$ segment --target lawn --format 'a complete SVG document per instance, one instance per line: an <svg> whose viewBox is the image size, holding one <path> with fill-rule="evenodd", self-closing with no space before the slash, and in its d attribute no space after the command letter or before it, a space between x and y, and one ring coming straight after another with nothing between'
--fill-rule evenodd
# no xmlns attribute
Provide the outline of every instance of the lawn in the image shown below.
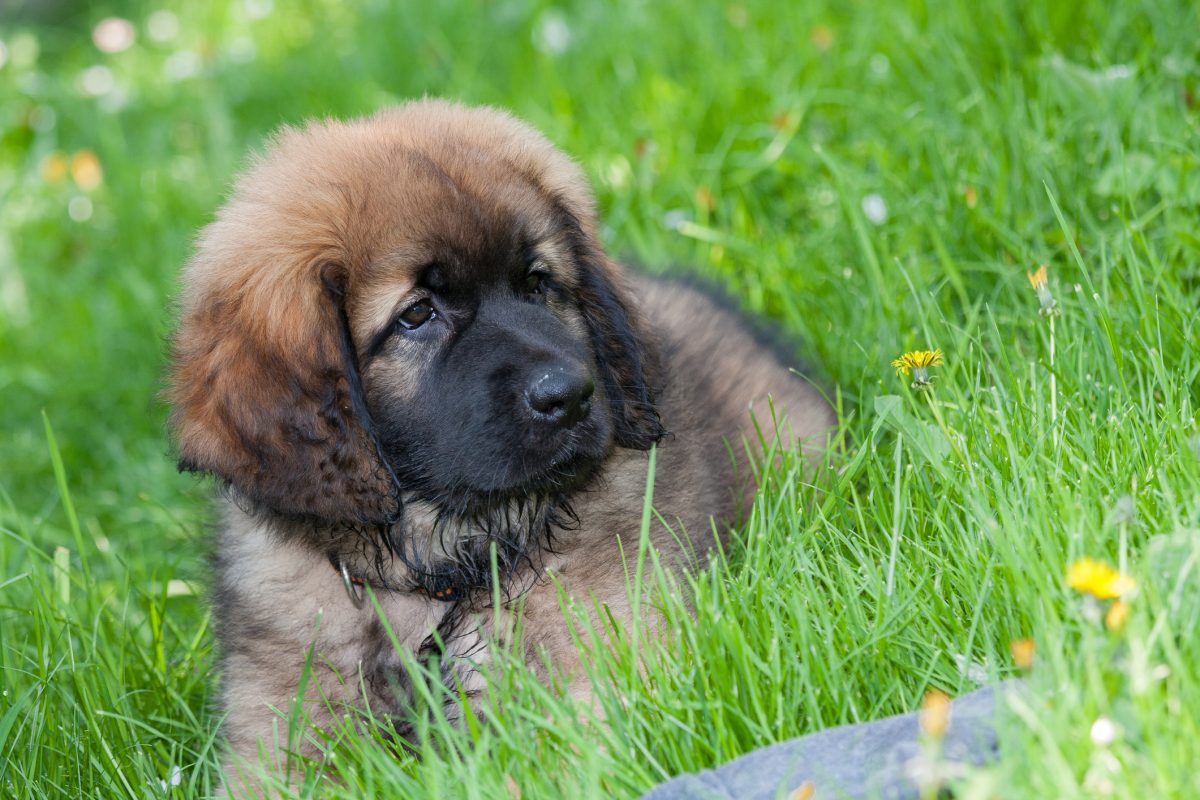
<svg viewBox="0 0 1200 800"><path fill-rule="evenodd" d="M452 730L434 716L416 756L391 750L371 727L330 732L330 756L344 779L323 797L632 798L659 781L807 731L917 708L929 688L953 695L1022 674L1031 690L1006 708L1001 762L963 777L966 798L1200 797L1200 129L1200 11L1187 0L1013 4L999 0L841 2L609 3L495 0L470 3L168 2L47 4L39 17L0 17L0 796L19 798L203 797L219 782L216 652L206 602L210 484L176 472L158 395L179 267L243 160L275 126L317 116L350 116L425 93L509 107L578 158L596 185L610 250L649 269L680 265L727 286L749 313L788 330L803 344L796 357L838 406L845 436L828 455L828 491L814 491L792 457L782 457L726 556L689 580L664 580L648 558L631 590L653 592L671 624L665 644L630 634L592 670L606 723L579 724L580 711L515 667L496 680L490 724ZM1107 562L1137 581L1118 609L1067 586L1068 566L1085 555ZM889 366L901 352L939 348L945 359L923 390ZM1027 274L1044 263L1055 308L1045 315Z"/></svg>

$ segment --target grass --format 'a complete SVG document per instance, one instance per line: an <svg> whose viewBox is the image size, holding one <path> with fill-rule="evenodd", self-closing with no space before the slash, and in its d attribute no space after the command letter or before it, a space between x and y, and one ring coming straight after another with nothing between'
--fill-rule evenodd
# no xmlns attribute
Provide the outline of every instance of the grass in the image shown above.
<svg viewBox="0 0 1200 800"><path fill-rule="evenodd" d="M0 76L0 756L0 794L15 798L204 797L218 781L215 654L205 601L208 485L175 473L157 396L178 268L244 156L276 125L322 115L354 115L424 92L513 108L579 159L596 183L610 249L651 267L679 262L728 286L749 311L801 337L813 376L839 404L846 446L829 454L833 490L817 495L784 453L726 558L677 589L647 560L636 585L657 598L672 634L665 644L633 632L595 660L594 678L607 724L579 726L576 709L515 666L494 681L492 724L453 730L433 716L418 758L397 754L370 732L334 731L330 751L347 783L325 797L634 797L656 782L807 731L915 708L930 686L955 694L1016 674L1009 644L1030 637L1037 643L1028 696L1009 709L1003 761L968 777L968 797L1200 796L1200 504L1200 214L1200 48L1195 5L1165 0L1016 5L996 0L693 4L546 4L532 0L412 5L252 2L127 4L3 22ZM1068 563L1087 554L1119 566L1139 582L1124 628L1111 632L1064 580ZM904 350L937 348L946 354L931 391L914 393L887 365ZM110 12L133 20L139 40L124 53L102 54L90 42L91 26ZM1061 314L1050 327L1024 274L1044 262ZM90 189L86 162L69 163L81 150L96 154L103 179ZM1099 744L1088 734L1099 717L1116 723L1116 740Z"/></svg>

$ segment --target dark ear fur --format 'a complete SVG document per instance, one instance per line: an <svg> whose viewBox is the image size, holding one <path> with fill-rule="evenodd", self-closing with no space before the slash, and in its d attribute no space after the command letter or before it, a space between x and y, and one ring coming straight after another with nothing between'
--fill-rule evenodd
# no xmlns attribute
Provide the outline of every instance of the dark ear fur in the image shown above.
<svg viewBox="0 0 1200 800"><path fill-rule="evenodd" d="M354 361L347 361L348 333L341 304L345 278L337 269L314 264L293 281L247 283L191 299L174 340L168 398L172 404L171 425L179 444L181 470L209 472L221 478L251 501L281 513L358 522L384 522L396 511L392 485L374 449Z"/></svg>
<svg viewBox="0 0 1200 800"><path fill-rule="evenodd" d="M619 446L646 451L668 433L662 426L656 403L657 366L653 349L644 343L631 307L619 282L619 269L608 261L598 247L584 241L576 250L579 267L577 295L582 316L587 327L615 425L615 440Z"/></svg>

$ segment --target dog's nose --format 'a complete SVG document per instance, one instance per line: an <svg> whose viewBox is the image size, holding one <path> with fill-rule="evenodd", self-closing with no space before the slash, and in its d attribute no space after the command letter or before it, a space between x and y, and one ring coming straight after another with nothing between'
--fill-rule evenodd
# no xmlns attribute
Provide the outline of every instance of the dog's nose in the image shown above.
<svg viewBox="0 0 1200 800"><path fill-rule="evenodd" d="M581 365L567 365L559 364L535 371L525 394L525 400L534 418L540 422L566 428L573 426L588 415L595 386L592 378Z"/></svg>

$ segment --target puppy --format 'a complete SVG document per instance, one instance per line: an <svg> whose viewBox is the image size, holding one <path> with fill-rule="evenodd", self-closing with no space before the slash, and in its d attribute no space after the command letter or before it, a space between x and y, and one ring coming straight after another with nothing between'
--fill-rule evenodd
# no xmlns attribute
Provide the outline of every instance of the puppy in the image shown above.
<svg viewBox="0 0 1200 800"><path fill-rule="evenodd" d="M185 271L168 390L181 469L215 475L226 488L220 504L216 605L222 651L225 731L235 756L253 758L263 744L275 759L275 725L290 706L307 662L313 667L309 714L320 726L344 703L394 715L403 732L405 670L373 606L363 599L369 588L403 649L439 659L448 682L476 695L484 689L476 668L487 659L487 643L515 627L491 608L493 592L502 588L508 616L522 608L520 649L537 668L547 655L567 675L580 672L556 588L604 604L618 623L633 620L620 553L637 547L650 448L658 446L654 504L673 529L655 525L651 541L669 563L684 564L707 549L714 519L720 530L734 523L753 492L745 443L759 440L750 412L784 446L819 447L834 421L828 404L755 339L740 320L699 291L624 273L601 249L593 201L580 168L536 131L501 111L423 100L350 122L322 122L283 131L238 180L233 194L202 233ZM768 397L787 424L773 427Z"/></svg>

